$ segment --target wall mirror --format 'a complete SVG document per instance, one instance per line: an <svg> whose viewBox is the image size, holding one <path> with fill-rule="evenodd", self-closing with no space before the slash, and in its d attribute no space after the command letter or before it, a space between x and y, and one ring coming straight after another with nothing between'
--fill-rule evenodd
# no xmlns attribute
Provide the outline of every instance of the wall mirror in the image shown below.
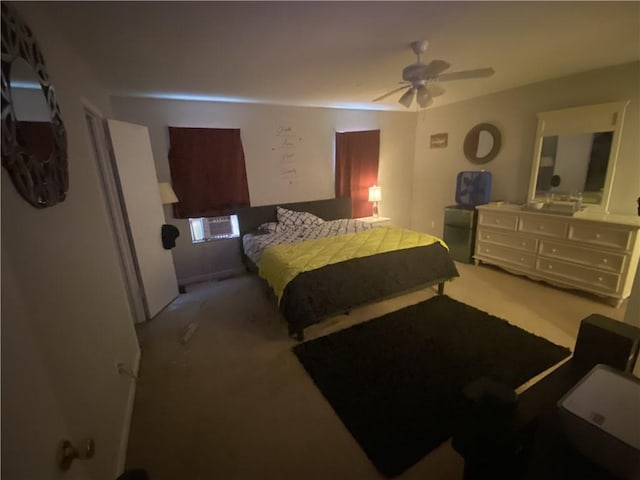
<svg viewBox="0 0 640 480"><path fill-rule="evenodd" d="M495 158L499 151L501 146L501 135L499 130L494 125L487 123L482 123L473 127L467 134L464 141L464 152L467 159L474 164L484 164Z"/></svg>
<svg viewBox="0 0 640 480"><path fill-rule="evenodd" d="M65 199L68 187L68 170L66 146L66 134L53 88L50 83L43 57L30 29L21 19L12 6L2 3L2 124L2 162L19 194L37 209L55 205Z"/></svg>
<svg viewBox="0 0 640 480"><path fill-rule="evenodd" d="M589 208L607 211L610 197L624 115L628 101L623 101L538 113L538 124L528 196L528 203L571 202L576 201Z"/></svg>

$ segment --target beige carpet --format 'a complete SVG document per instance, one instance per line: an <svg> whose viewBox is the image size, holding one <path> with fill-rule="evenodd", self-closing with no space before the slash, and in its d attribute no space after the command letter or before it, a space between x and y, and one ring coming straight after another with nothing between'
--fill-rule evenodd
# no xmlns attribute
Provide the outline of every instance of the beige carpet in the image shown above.
<svg viewBox="0 0 640 480"><path fill-rule="evenodd" d="M245 275L236 278L192 286L152 321L138 329L143 352L129 444L127 466L147 468L152 480L317 479L382 479L290 351L294 341L288 338L286 326L256 276ZM526 330L572 349L581 319L592 313L599 313L622 320L626 304L617 309L586 295L564 291L487 267L458 264L461 277L447 284L445 291L451 297L503 318ZM306 330L307 339L319 336L435 296L434 289L426 289L335 317ZM444 444L398 478L402 480L417 479L462 479L463 461L448 444ZM186 345L181 342L190 324L198 325Z"/></svg>

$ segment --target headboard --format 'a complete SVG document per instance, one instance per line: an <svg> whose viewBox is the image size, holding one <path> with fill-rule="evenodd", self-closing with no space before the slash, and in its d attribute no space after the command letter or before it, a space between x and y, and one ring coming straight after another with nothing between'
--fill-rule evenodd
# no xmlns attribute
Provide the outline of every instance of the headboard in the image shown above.
<svg viewBox="0 0 640 480"><path fill-rule="evenodd" d="M284 203L266 206L246 207L239 208L234 213L238 215L239 228L241 236L255 229L262 224L268 222L276 222L276 207L279 206L291 210L308 212L326 220L333 220L343 218L351 218L352 214L351 205L351 199L348 197L293 203Z"/></svg>

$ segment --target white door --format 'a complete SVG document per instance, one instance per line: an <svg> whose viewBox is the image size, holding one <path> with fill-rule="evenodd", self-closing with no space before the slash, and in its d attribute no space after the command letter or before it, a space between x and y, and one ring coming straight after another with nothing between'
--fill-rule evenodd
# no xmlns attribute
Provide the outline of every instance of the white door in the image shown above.
<svg viewBox="0 0 640 480"><path fill-rule="evenodd" d="M2 387L2 429L2 456L1 475L4 480L64 478L66 480L77 480L90 478L86 470L87 461L76 461L63 478L55 462L56 447L63 438L76 440L66 418L53 384L53 375L59 372L47 361L34 331L34 324L27 311L27 306L17 285L11 260L3 242L2 248L1 291L2 315L2 352L1 365Z"/></svg>
<svg viewBox="0 0 640 480"><path fill-rule="evenodd" d="M152 318L178 295L178 288L171 251L163 248L161 238L161 228L165 221L148 131L147 127L114 120L108 120L108 127L122 195L126 209L127 221L134 247L136 260L143 289L147 317Z"/></svg>
<svg viewBox="0 0 640 480"><path fill-rule="evenodd" d="M127 294L130 309L135 323L141 323L147 320L142 283L135 262L132 240L127 229L126 212L123 202L120 196L120 191L117 180L117 172L110 154L110 146L107 136L107 124L101 114L89 105L85 105L85 117L89 131L92 149L100 177L104 199L108 214L115 243L118 249L121 271Z"/></svg>

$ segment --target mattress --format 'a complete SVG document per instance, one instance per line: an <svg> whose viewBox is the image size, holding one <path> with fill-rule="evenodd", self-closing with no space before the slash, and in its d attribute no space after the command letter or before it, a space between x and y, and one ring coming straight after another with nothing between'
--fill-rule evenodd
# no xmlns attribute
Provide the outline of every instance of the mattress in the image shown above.
<svg viewBox="0 0 640 480"><path fill-rule="evenodd" d="M399 250L439 243L446 248L444 242L438 238L427 234L401 228L385 226L358 232L306 240L302 242L273 246L264 251L259 264L259 273L270 285L279 301L288 283L302 273L323 268L327 266L359 258L367 257Z"/></svg>
<svg viewBox="0 0 640 480"><path fill-rule="evenodd" d="M265 249L276 245L297 243L302 241L329 237L358 232L372 228L373 224L354 219L339 219L326 221L320 225L283 228L273 232L263 229L259 229L243 236L242 241L245 255L258 265Z"/></svg>

